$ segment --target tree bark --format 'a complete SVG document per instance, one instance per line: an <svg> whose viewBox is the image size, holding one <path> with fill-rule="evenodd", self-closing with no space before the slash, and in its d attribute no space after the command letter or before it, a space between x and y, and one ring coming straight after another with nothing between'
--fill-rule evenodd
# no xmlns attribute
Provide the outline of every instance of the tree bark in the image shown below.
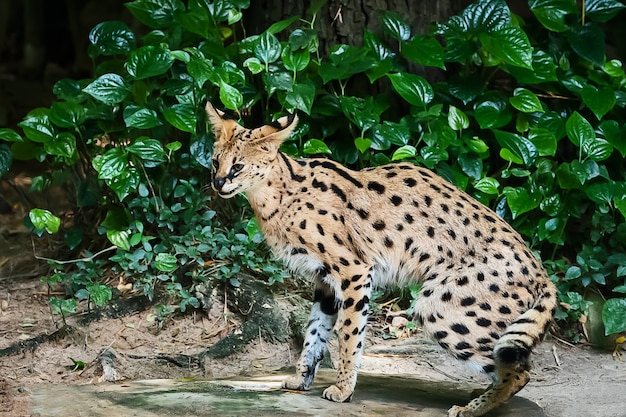
<svg viewBox="0 0 626 417"><path fill-rule="evenodd" d="M432 22L444 22L451 16L459 12L471 2L467 0L422 0L418 1L400 0L336 0L326 2L319 10L316 17L314 27L317 31L320 44L320 52L324 55L328 54L331 47L336 44L347 44L357 46L362 45L363 31L367 29L379 35L383 33L380 15L380 11L392 11L397 13L405 19L410 26L413 34L423 34L428 33ZM261 33L272 23L294 16L300 16L309 22L313 17L306 12L314 1L282 0L256 0L251 2L244 24L249 33Z"/></svg>

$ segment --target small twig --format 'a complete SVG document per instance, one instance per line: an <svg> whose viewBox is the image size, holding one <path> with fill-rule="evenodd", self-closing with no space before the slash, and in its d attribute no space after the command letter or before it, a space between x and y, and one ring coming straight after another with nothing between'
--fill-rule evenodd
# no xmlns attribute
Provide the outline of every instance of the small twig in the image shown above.
<svg viewBox="0 0 626 417"><path fill-rule="evenodd" d="M574 348L577 347L573 344L569 342L554 335L552 335L556 340L570 347Z"/></svg>
<svg viewBox="0 0 626 417"><path fill-rule="evenodd" d="M552 353L555 360L557 366L559 367L561 366L561 362L556 349L556 345L553 344L552 347Z"/></svg>
<svg viewBox="0 0 626 417"><path fill-rule="evenodd" d="M31 240L33 248L33 256L37 259L56 263L61 265L82 262L89 262L91 261L100 255L106 252L117 249L117 246L113 245L100 251L89 257L82 258L78 259L63 261L53 259L39 256L35 253L35 249L34 240Z"/></svg>
<svg viewBox="0 0 626 417"><path fill-rule="evenodd" d="M423 361L435 371L453 380L458 381L462 381L462 379L458 378L447 373L439 369L429 362L427 361Z"/></svg>

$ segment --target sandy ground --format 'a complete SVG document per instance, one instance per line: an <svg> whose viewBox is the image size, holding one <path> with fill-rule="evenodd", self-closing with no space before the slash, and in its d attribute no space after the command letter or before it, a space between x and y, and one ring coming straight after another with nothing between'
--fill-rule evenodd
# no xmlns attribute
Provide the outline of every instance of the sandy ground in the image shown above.
<svg viewBox="0 0 626 417"><path fill-rule="evenodd" d="M231 377L236 375L269 374L294 363L297 354L296 349L288 344L273 345L261 339L255 340L244 352L218 360L207 360L203 368L191 359L186 365L183 354L191 357L229 333L236 330L236 325L222 305L216 304L211 311L167 320L160 330L153 320L149 309L120 318L99 320L84 326L77 326L75 331L39 345L36 349L0 358L0 416L30 416L29 388L41 384L90 384L103 381L103 371L98 358L103 348L113 348L117 355L118 369L121 377L129 379L208 377ZM538 403L549 417L626 417L626 363L613 358L610 352L602 352L579 346L573 346L551 339L539 346L534 357L533 379L520 395ZM488 384L483 377L469 372L430 343L417 336L386 340L380 337L384 330L380 323L373 322L363 362L362 372L412 376L429 381L460 382L474 384L479 388ZM51 334L61 325L60 318L52 315L47 302L47 287L36 278L4 279L0 281L0 349L41 334ZM74 370L73 360L86 364L85 371ZM81 316L70 318L69 323L75 323ZM336 347L334 341L331 345L331 356Z"/></svg>

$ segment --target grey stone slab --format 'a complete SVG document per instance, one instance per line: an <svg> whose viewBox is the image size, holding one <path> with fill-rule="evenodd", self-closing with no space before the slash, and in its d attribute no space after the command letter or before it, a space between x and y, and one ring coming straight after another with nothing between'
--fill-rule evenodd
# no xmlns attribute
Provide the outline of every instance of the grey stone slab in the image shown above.
<svg viewBox="0 0 626 417"><path fill-rule="evenodd" d="M105 383L92 385L41 385L31 387L32 416L87 416L91 417L130 416L150 417L159 416L330 416L352 417L389 415L395 416L443 417L450 406L465 403L470 399L472 387L464 384L428 381L398 377L361 374L353 400L349 403L339 404L322 399L322 391L334 380L334 372L330 370L321 370L311 391L303 393L280 390L280 382L286 375L251 378L241 378L225 380L153 380L133 381L116 384ZM546 417L541 408L530 400L516 396L506 405L488 414L489 417L519 416L524 417Z"/></svg>

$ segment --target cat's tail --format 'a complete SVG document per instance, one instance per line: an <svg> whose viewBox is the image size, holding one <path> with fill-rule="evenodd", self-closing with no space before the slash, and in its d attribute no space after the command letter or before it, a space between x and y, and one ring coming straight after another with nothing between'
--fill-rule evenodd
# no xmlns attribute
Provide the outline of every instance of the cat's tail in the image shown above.
<svg viewBox="0 0 626 417"><path fill-rule="evenodd" d="M546 276L547 283L541 284L539 296L532 307L522 314L507 327L495 345L493 353L496 364L501 366L519 371L530 369L530 355L535 346L542 340L549 328L556 310L557 302L556 289Z"/></svg>

